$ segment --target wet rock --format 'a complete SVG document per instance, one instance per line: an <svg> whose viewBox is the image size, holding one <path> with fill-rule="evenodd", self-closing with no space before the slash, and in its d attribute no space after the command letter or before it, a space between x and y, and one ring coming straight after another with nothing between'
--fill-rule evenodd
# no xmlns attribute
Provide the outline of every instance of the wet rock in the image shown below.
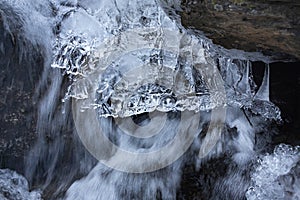
<svg viewBox="0 0 300 200"><path fill-rule="evenodd" d="M296 0L266 0L262 1L250 0L232 0L228 1L218 0L203 0L199 1L185 0L182 2L183 12L181 12L182 24L186 27L194 28L201 31L215 43L230 49L239 49L252 52L260 51L267 55L283 60L300 59L300 2Z"/></svg>
<svg viewBox="0 0 300 200"><path fill-rule="evenodd" d="M35 128L36 118L36 104L33 98L37 81L42 69L42 60L40 56L32 57L20 51L20 46L27 44L19 37L18 32L10 33L6 30L0 15L0 117L0 130L1 134L0 141L0 154L1 168L10 168L22 173L23 171L23 160L26 153L33 144L36 134ZM26 49L30 49L29 45Z"/></svg>
<svg viewBox="0 0 300 200"><path fill-rule="evenodd" d="M28 183L26 179L22 176L11 170L7 169L0 169L0 199L3 200L41 200L41 192L39 191L29 191Z"/></svg>

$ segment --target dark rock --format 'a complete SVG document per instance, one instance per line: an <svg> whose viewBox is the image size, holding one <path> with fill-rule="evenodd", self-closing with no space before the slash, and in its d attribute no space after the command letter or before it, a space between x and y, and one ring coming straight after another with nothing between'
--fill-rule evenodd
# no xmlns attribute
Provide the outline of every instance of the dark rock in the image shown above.
<svg viewBox="0 0 300 200"><path fill-rule="evenodd" d="M36 57L31 51L29 55L20 51L20 46L30 44L26 42L14 31L14 35L6 31L0 15L0 97L0 130L1 134L0 143L0 159L1 163L0 168L10 168L16 170L21 173L23 173L24 167L23 161L26 154L33 144L37 134L35 130L36 122L36 105L34 99L35 88L42 70L43 60L36 51ZM26 49L30 49L29 45Z"/></svg>
<svg viewBox="0 0 300 200"><path fill-rule="evenodd" d="M185 27L194 28L201 31L215 43L230 49L239 49L251 52L262 52L266 55L274 57L279 60L289 60L293 59L300 60L300 2L296 0L266 0L262 1L252 0L232 0L228 1L220 0L203 0L199 1L187 0L182 1L183 13L181 11L182 23Z"/></svg>

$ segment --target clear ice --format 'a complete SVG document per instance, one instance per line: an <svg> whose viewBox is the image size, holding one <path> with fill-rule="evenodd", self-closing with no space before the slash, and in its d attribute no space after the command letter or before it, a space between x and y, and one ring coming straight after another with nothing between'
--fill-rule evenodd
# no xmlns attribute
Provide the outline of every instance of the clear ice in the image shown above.
<svg viewBox="0 0 300 200"><path fill-rule="evenodd" d="M165 2L158 3L154 1L145 3L141 1L124 2L118 1L107 1L100 3L95 3L93 8L83 1L82 6L86 9L79 8L72 12L71 16L64 21L61 33L57 40L55 51L55 60L51 66L64 69L64 73L72 75L73 81L65 98L71 97L80 99L89 98L88 91L96 94L95 101L83 106L83 109L93 107L97 110L100 117L126 117L157 110L162 112L192 110L196 112L203 111L209 111L217 107L227 105L246 109L267 119L273 119L280 120L280 111L274 104L269 101L269 69L267 65L265 76L261 86L257 89L251 74L251 61L256 57L238 52L226 51L215 45L209 40L201 36L196 37L187 31L174 19L167 15L160 4L166 7ZM81 26L73 21L79 21L84 19L90 22ZM219 65L222 78L215 74L219 73L213 68ZM225 94L221 89L220 84L225 86ZM90 82L91 79L97 79L97 82ZM88 27L98 27L93 29ZM98 78L94 76L100 74Z"/></svg>
<svg viewBox="0 0 300 200"><path fill-rule="evenodd" d="M256 165L251 177L252 182L246 193L246 198L249 200L271 200L275 199L282 200L295 200L300 199L300 146L293 146L285 144L280 144L275 147L273 154L268 154L259 158Z"/></svg>

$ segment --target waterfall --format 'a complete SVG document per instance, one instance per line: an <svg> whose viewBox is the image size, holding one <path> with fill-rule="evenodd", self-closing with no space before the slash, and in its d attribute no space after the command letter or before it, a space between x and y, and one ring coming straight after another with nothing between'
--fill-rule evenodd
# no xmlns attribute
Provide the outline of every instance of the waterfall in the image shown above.
<svg viewBox="0 0 300 200"><path fill-rule="evenodd" d="M36 97L38 101L37 140L25 160L26 165L25 176L33 187L37 187L45 191L44 196L51 199L132 199L176 199L179 188L184 166L192 162L196 169L200 170L205 163L226 153L231 156L231 163L239 167L228 176L230 180L217 182L216 191L223 191L230 187L232 182L242 184L235 190L236 198L252 198L251 188L246 192L251 183L244 180L243 174L255 160L264 143L256 143L256 134L263 131L268 135L267 128L272 123L281 121L280 109L270 101L270 59L258 53L249 53L241 51L224 49L196 31L184 29L175 11L180 9L180 1L136 0L109 0L105 1L87 0L23 1L17 2L5 0L0 3L0 12L7 32L11 34L17 29L16 25L23 27L20 41L25 41L32 45L32 52L39 52L44 59L44 69L36 90ZM265 73L259 88L253 78L251 62L259 60L266 62ZM19 47L27 54L26 46ZM256 174L251 179L257 180Z"/></svg>

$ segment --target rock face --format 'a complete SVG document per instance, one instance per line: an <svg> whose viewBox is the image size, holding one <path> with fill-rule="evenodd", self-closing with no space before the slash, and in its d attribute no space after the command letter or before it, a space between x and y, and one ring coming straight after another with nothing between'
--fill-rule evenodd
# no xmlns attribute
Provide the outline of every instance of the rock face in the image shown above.
<svg viewBox="0 0 300 200"><path fill-rule="evenodd" d="M20 52L20 44L28 44L19 38L18 33L11 34L5 30L3 22L0 15L0 117L0 131L1 135L0 142L0 154L1 168L10 168L23 173L23 160L26 153L31 147L37 134L35 130L36 116L36 105L33 97L37 81L42 69L42 59L37 56L33 58L25 53L24 54ZM26 46L28 50L31 47Z"/></svg>
<svg viewBox="0 0 300 200"><path fill-rule="evenodd" d="M267 55L271 55L277 59L281 59L285 60L292 59L300 60L300 1L296 0L232 0L228 1L220 0L186 0L182 2L183 12L181 12L182 20L182 24L186 27L194 28L201 31L215 43L230 49L239 49L252 52L260 51Z"/></svg>

